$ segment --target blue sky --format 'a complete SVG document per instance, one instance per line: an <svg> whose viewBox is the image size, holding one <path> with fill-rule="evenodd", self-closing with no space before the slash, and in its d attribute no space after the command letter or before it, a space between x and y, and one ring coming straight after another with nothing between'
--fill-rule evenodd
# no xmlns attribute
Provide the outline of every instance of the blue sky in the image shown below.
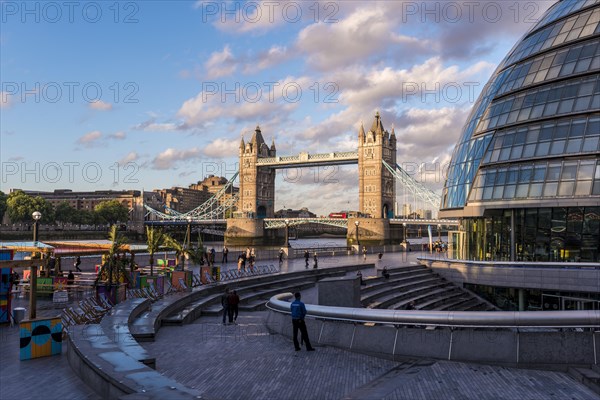
<svg viewBox="0 0 600 400"><path fill-rule="evenodd" d="M2 164L2 191L14 188L45 190L152 189L188 185L211 173L229 176L236 170L237 149L241 135L248 137L258 123L267 142L274 138L279 155L295 154L302 150L313 152L347 151L356 148L356 136L361 121L370 126L375 110L380 110L385 128L394 126L399 139L398 159L409 171L423 169L439 172L415 176L436 191L443 187L443 171L472 104L496 66L515 43L553 2L423 2L393 1L295 2L291 1L229 2L159 1L127 2L80 2L70 8L62 2L1 2L0 52L0 157ZM276 208L305 206L318 213L358 207L357 168L350 166L326 170L281 171L277 180ZM398 188L398 203L408 202L402 189Z"/></svg>

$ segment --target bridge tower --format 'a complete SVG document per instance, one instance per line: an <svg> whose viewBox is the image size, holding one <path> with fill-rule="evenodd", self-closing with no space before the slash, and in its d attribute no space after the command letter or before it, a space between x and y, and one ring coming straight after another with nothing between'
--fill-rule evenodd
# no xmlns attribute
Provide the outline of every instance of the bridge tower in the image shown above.
<svg viewBox="0 0 600 400"><path fill-rule="evenodd" d="M396 162L396 138L394 128L390 134L384 127L379 112L376 112L373 122L369 131L365 133L362 123L358 135L358 163L359 185L359 212L371 218L358 218L349 222L348 236L349 242L355 241L358 228L358 238L361 245L374 244L385 244L391 240L390 228L388 219L394 217L394 205L396 197L395 180L391 173L383 166L382 160L393 166ZM359 224L357 229L355 224L357 220Z"/></svg>
<svg viewBox="0 0 600 400"><path fill-rule="evenodd" d="M262 244L264 233L263 218L274 218L275 182L276 170L268 167L260 168L258 160L262 158L276 157L276 150L274 140L270 147L265 143L260 127L257 126L251 139L246 144L242 137L239 149L240 160L239 165L239 179L240 185L238 206L233 218L228 219L225 239L228 244Z"/></svg>

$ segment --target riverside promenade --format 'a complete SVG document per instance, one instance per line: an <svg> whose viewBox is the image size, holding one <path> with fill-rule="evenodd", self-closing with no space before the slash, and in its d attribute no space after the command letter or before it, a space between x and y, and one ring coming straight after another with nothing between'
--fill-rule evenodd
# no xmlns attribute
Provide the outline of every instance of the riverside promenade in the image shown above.
<svg viewBox="0 0 600 400"><path fill-rule="evenodd" d="M270 334L265 327L266 312L241 313L237 325L222 326L219 317L201 317L192 324L181 326L166 326L160 329L154 342L140 343L155 358L158 372L202 393L208 398L233 399L476 399L600 399L597 395L565 373L519 369L425 359L394 361L386 360L325 346L317 346L315 352L295 352L291 341L283 336ZM71 370L67 362L65 341L62 355L27 361L18 361L19 331L17 327L1 326L0 331L0 399L99 399L98 395ZM396 266L414 263L421 252L385 254L380 262L375 255L368 255L366 261L360 256L320 257L319 268L363 263ZM304 259L285 260L281 266L282 272L305 269ZM56 315L61 311L53 309L47 302L39 301L38 316ZM315 302L316 289L309 289L302 293L307 304ZM260 260L260 253L257 264L278 264L278 260ZM366 276L375 273L371 267L363 271ZM226 265L227 269L236 268L233 262Z"/></svg>

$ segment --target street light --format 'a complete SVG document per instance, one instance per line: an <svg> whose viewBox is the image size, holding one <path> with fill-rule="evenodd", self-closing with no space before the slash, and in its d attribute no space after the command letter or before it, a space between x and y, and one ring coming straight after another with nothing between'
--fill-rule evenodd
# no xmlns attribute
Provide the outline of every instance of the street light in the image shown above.
<svg viewBox="0 0 600 400"><path fill-rule="evenodd" d="M286 229L285 230L285 245L288 249L290 247L289 240L289 226L290 222L289 219L285 219L285 221L284 221Z"/></svg>
<svg viewBox="0 0 600 400"><path fill-rule="evenodd" d="M186 238L184 242L184 253L182 259L182 271L186 270L185 269L185 261L187 250L189 249L191 241L191 226L192 218L191 216L187 216L187 225Z"/></svg>
<svg viewBox="0 0 600 400"><path fill-rule="evenodd" d="M441 224L439 224L437 225L438 233L438 239L440 243L441 241Z"/></svg>
<svg viewBox="0 0 600 400"><path fill-rule="evenodd" d="M33 321L36 317L36 307L37 285L37 265L30 265L30 288L29 311L29 319ZM33 241L36 248L38 247L38 237L39 221L43 215L38 211L32 212L32 217L34 221L33 236Z"/></svg>
<svg viewBox="0 0 600 400"><path fill-rule="evenodd" d="M406 244L407 228L407 224L405 223L401 224L403 225L403 240Z"/></svg>
<svg viewBox="0 0 600 400"><path fill-rule="evenodd" d="M359 237L359 221L357 220L355 221L356 231L356 238L357 246L360 246Z"/></svg>
<svg viewBox="0 0 600 400"><path fill-rule="evenodd" d="M38 241L38 234L39 220L41 219L42 215L39 211L36 211L32 213L32 217L34 220L33 239L34 243Z"/></svg>

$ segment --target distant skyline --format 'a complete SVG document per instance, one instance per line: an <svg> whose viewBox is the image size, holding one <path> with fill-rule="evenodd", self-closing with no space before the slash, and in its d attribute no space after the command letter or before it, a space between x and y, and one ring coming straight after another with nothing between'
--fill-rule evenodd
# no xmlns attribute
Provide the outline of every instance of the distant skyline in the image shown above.
<svg viewBox="0 0 600 400"><path fill-rule="evenodd" d="M154 189L193 184L209 174L231 177L237 168L240 137L249 138L258 123L267 142L275 141L278 155L355 150L361 120L368 130L376 110L380 110L385 128L391 130L393 124L398 138L398 161L429 187L439 192L444 182L444 170L471 107L497 65L518 39L531 28L553 1L501 2L326 1L322 2L264 1L254 2L158 1L136 2L1 2L0 44L0 158L2 165L1 190L7 192L12 188L51 191L55 189L90 190ZM357 166L278 171L275 209L307 207L316 214L358 208ZM413 199L398 187L398 206Z"/></svg>

